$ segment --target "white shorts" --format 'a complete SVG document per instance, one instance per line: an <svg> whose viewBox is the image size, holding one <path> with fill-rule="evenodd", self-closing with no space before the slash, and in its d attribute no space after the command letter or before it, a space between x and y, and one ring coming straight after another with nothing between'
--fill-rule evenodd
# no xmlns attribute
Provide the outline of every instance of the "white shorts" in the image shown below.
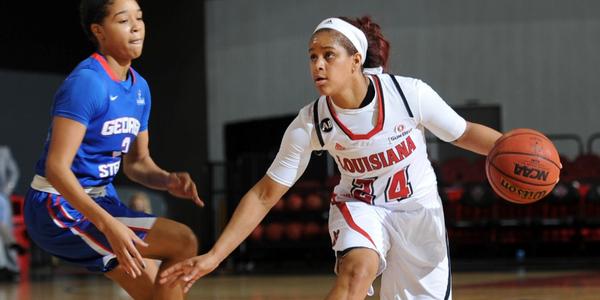
<svg viewBox="0 0 600 300"><path fill-rule="evenodd" d="M351 248L369 248L374 250L379 254L380 260L378 275L382 274L380 297L385 300L414 299L451 299L451 280L447 241L443 212L441 201L439 206L409 210L392 211L386 208L374 206L361 202L340 202L331 206L329 214L329 230L333 248L337 258L338 253ZM439 197L436 192L434 197Z"/></svg>

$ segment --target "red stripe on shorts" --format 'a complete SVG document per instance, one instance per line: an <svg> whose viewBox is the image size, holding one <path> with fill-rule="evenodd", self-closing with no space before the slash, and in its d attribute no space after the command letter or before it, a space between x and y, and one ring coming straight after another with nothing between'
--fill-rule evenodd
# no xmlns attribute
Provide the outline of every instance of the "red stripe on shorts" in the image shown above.
<svg viewBox="0 0 600 300"><path fill-rule="evenodd" d="M352 229L361 234L365 237L372 243L375 248L376 246L370 235L359 226L355 223L347 206L345 202L336 202L335 204L341 212L345 220Z"/></svg>
<svg viewBox="0 0 600 300"><path fill-rule="evenodd" d="M54 211L52 207L52 202L53 202L52 198L52 194L48 193L47 205L47 209L50 216L57 225L62 228L68 228L58 217L56 213ZM58 196L55 198L58 199Z"/></svg>
<svg viewBox="0 0 600 300"><path fill-rule="evenodd" d="M71 228L78 232L78 234L87 238L93 243L100 248L104 249L103 250L112 254L114 254L114 252L96 239L91 235L86 232L82 229L76 226L74 226Z"/></svg>

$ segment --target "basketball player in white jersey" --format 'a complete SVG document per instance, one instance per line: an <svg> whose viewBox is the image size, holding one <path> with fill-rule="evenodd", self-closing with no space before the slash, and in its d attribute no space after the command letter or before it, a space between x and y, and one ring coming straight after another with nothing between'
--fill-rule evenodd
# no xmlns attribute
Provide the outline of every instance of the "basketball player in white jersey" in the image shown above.
<svg viewBox="0 0 600 300"><path fill-rule="evenodd" d="M314 150L327 150L336 162L341 174L341 182L334 188L329 217L329 230L337 261L335 269L338 278L326 299L363 299L372 292L370 288L375 278L382 274L380 299L451 299L451 281L446 233L442 205L438 193L435 175L427 155L424 133L426 128L441 139L480 154L487 154L501 134L493 129L466 121L448 106L433 89L420 80L381 73L388 59L389 43L383 38L379 26L366 17L360 19L328 18L319 24L309 42L310 69L320 98L302 109L285 133L279 153L266 174L242 199L229 223L215 245L208 253L182 262L164 271L160 283L172 283L181 279L187 282L186 290L199 278L213 270L243 241L302 174Z"/></svg>

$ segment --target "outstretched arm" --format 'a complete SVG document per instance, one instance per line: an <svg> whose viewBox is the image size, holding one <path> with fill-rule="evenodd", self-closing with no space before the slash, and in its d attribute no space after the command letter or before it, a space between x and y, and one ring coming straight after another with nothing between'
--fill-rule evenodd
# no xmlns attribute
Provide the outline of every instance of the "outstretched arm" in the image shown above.
<svg viewBox="0 0 600 300"><path fill-rule="evenodd" d="M491 128L477 123L467 122L466 128L464 132L458 139L453 142L453 144L461 148L483 155L487 155L493 147L496 141L501 137L501 133Z"/></svg>
<svg viewBox="0 0 600 300"><path fill-rule="evenodd" d="M151 157L148 145L149 141L148 131L146 130L139 133L129 152L123 158L125 174L132 180L145 186L159 190L166 190L176 196L181 198L190 199L200 206L204 206L203 201L199 198L196 186L190 176L187 172L168 172L162 169L155 163Z"/></svg>
<svg viewBox="0 0 600 300"><path fill-rule="evenodd" d="M266 215L270 209L274 206L302 174L309 162L312 150L311 143L312 127L308 125L309 114L303 109L299 115L288 127L283 137L280 149L274 161L264 177L243 196L228 224L212 249L207 254L188 259L173 266L161 273L160 284L174 284L182 278L185 282L184 292L187 292L196 280L212 271L244 240Z"/></svg>
<svg viewBox="0 0 600 300"><path fill-rule="evenodd" d="M289 188L276 182L266 175L259 182L244 195L224 231L210 252L214 254L218 259L219 263L227 257L252 231L266 215L269 211L281 198L286 193Z"/></svg>
<svg viewBox="0 0 600 300"><path fill-rule="evenodd" d="M266 215L268 212L287 191L289 188L272 180L269 176L264 176L259 182L244 195L237 207L231 219L216 243L210 251L203 255L188 259L175 265L164 271L161 275L160 284L173 284L182 278L186 283L184 291L187 292L196 280L214 270L233 250L239 246Z"/></svg>

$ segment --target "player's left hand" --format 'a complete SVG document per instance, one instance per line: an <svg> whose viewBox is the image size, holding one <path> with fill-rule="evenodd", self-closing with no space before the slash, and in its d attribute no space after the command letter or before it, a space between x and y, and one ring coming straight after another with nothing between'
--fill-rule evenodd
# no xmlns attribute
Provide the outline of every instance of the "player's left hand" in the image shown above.
<svg viewBox="0 0 600 300"><path fill-rule="evenodd" d="M171 172L168 179L167 188L168 192L173 195L182 198L191 200L200 207L204 207L204 202L199 198L197 190L196 185L190 177L189 173L185 172Z"/></svg>
<svg viewBox="0 0 600 300"><path fill-rule="evenodd" d="M160 274L159 283L173 287L182 282L183 284L184 293L187 293L194 283L200 278L213 271L219 265L219 261L215 256L209 253L187 259L169 267Z"/></svg>

